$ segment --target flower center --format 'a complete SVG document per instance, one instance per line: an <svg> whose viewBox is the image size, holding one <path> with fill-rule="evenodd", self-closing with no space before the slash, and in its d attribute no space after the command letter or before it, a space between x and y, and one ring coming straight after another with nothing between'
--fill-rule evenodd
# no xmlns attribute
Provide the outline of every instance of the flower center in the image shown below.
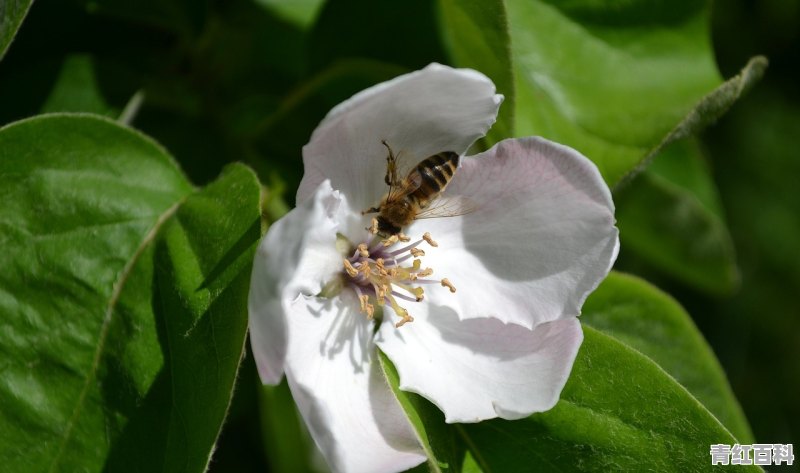
<svg viewBox="0 0 800 473"><path fill-rule="evenodd" d="M360 302L360 309L370 320L374 317L375 305L382 307L388 304L401 319L395 326L399 328L406 323L414 320L407 310L399 304L398 300L413 302L423 301L424 296L423 284L440 284L454 293L456 289L447 278L439 280L429 278L433 273L433 269L428 267L423 269L421 257L425 255L425 251L417 247L425 242L432 247L438 246L429 233L425 233L422 238L410 244L410 239L401 233L385 239L374 237L370 243L362 243L357 246L351 256L343 260L346 284L356 292ZM399 244L407 244L398 249Z"/></svg>

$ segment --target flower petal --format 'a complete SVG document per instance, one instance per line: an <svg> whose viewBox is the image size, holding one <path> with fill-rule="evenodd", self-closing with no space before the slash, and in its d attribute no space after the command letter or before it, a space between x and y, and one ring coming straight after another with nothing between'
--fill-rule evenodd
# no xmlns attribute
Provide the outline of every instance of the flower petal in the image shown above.
<svg viewBox="0 0 800 473"><path fill-rule="evenodd" d="M374 324L357 311L358 302L351 291L344 290L338 298L326 299L302 296L291 304L289 318L289 349L286 361L286 375L295 401L314 439L333 471L340 472L395 472L404 471L423 462L426 458L409 422L380 372L372 339Z"/></svg>
<svg viewBox="0 0 800 473"><path fill-rule="evenodd" d="M503 96L496 94L494 84L485 76L473 70L456 69L433 63L425 69L400 76L361 92L332 110L313 133L310 143L303 148L305 172L297 194L297 202L303 201L326 177L331 180L333 187L347 195L354 208L361 210L374 206L388 189L385 183L387 149L380 143L385 139L396 154L400 154L401 171L406 171L428 156L444 151L454 151L461 154L477 139L485 134L494 122Z"/></svg>
<svg viewBox="0 0 800 473"><path fill-rule="evenodd" d="M248 303L250 341L262 383L277 384L282 378L287 346L286 309L284 301L292 301L300 294L314 295L319 293L324 284L341 268L341 256L335 249L336 234L341 218L343 199L326 181L321 184L312 197L272 225L259 245L253 265Z"/></svg>
<svg viewBox="0 0 800 473"><path fill-rule="evenodd" d="M580 324L574 317L541 324L532 330L490 318L461 321L452 309L429 307L414 311L415 320L396 330L391 322L383 324L376 339L378 346L392 361L398 369L401 389L418 393L437 405L444 412L447 422L475 422L492 418L517 419L552 408L556 403L567 380L583 337Z"/></svg>
<svg viewBox="0 0 800 473"><path fill-rule="evenodd" d="M584 300L608 273L618 253L618 232L614 225L614 206L608 189L594 164L575 150L540 138L503 140L484 154L462 159L462 165L445 192L448 198L467 198L477 206L475 212L459 217L417 220L406 232L413 236L429 231L440 246L429 251L423 263L435 269L437 275L447 276L459 291L454 295L442 289L425 291L432 303L450 307L463 319L490 317L531 328L540 323L578 315Z"/></svg>

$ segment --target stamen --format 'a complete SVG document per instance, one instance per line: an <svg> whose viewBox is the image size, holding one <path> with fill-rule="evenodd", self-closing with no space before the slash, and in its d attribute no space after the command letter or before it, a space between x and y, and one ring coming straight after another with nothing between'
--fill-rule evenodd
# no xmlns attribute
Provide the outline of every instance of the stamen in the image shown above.
<svg viewBox="0 0 800 473"><path fill-rule="evenodd" d="M358 271L347 259L343 259L343 263L345 270L350 277L355 277L358 275Z"/></svg>
<svg viewBox="0 0 800 473"><path fill-rule="evenodd" d="M426 241L427 243L433 247L438 247L438 243L432 239L431 234L427 232L423 234L422 239Z"/></svg>
<svg viewBox="0 0 800 473"><path fill-rule="evenodd" d="M376 235L378 232L378 222L377 218L372 218L371 222L371 226L367 229L371 234Z"/></svg>
<svg viewBox="0 0 800 473"><path fill-rule="evenodd" d="M372 235L368 242L361 243L354 247L344 248L342 252L352 252L350 257L343 260L343 266L346 277L340 280L353 288L358 298L361 312L371 320L374 316L376 306L390 306L400 320L394 325L398 328L414 320L406 308L399 306L398 301L419 302L424 300L425 294L422 287L426 284L440 284L455 293L455 288L446 278L441 280L427 279L434 271L429 267L422 269L422 262L420 258L426 254L418 245L425 241L433 247L439 246L429 233L425 233L422 238L399 249L392 248L399 242L410 242L410 238L401 233L382 239L377 232L377 219L373 219L370 231Z"/></svg>
<svg viewBox="0 0 800 473"><path fill-rule="evenodd" d="M369 301L369 297L366 293L359 296L360 306L360 311L366 313L369 320L373 319L374 315L374 309L373 305Z"/></svg>
<svg viewBox="0 0 800 473"><path fill-rule="evenodd" d="M382 243L384 247L388 247L398 242L399 238L398 235L393 235L383 240Z"/></svg>
<svg viewBox="0 0 800 473"><path fill-rule="evenodd" d="M359 270L362 274L363 279L368 280L372 273L369 264L362 262L358 264L360 264Z"/></svg>
<svg viewBox="0 0 800 473"><path fill-rule="evenodd" d="M401 320L395 324L395 328L399 328L405 324L414 320L413 316L410 316L407 310L399 306L393 296L389 296L390 303L392 308L397 315L401 317Z"/></svg>
<svg viewBox="0 0 800 473"><path fill-rule="evenodd" d="M440 283L443 287L447 287L450 291L451 293L455 293L456 292L456 288L452 284L447 278L443 278Z"/></svg>
<svg viewBox="0 0 800 473"><path fill-rule="evenodd" d="M398 292L393 290L391 294L395 297L411 302L418 302L419 300L415 298L406 295Z"/></svg>

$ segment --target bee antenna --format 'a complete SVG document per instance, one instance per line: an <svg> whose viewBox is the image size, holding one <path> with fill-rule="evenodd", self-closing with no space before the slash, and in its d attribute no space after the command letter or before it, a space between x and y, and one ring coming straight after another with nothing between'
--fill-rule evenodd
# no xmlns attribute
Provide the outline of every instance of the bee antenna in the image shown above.
<svg viewBox="0 0 800 473"><path fill-rule="evenodd" d="M384 138L381 142L387 149L390 155L394 155L393 151L385 139Z"/></svg>

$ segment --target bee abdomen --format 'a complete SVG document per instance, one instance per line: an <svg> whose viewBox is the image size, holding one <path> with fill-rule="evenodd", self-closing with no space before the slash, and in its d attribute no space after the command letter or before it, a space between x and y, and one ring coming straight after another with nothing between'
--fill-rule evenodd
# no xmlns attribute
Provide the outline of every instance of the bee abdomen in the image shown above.
<svg viewBox="0 0 800 473"><path fill-rule="evenodd" d="M420 202L431 200L434 196L443 191L446 186L452 178L458 165L459 155L451 151L446 151L438 153L427 158L418 164L416 170L420 177L420 186L414 193L414 197Z"/></svg>

